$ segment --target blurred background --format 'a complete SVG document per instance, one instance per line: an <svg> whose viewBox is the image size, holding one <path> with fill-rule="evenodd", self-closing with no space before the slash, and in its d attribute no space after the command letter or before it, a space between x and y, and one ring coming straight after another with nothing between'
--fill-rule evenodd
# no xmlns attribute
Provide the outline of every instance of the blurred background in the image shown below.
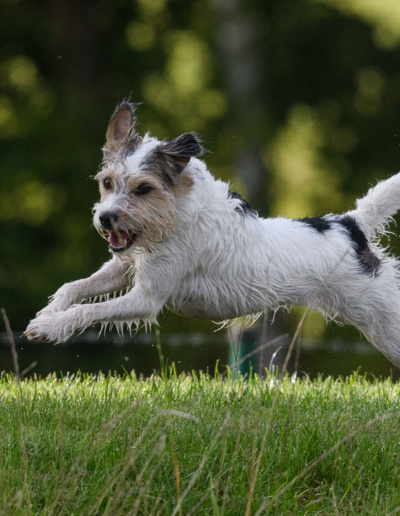
<svg viewBox="0 0 400 516"><path fill-rule="evenodd" d="M200 132L209 151L205 159L214 175L229 181L262 215L300 217L348 210L370 185L397 172L400 167L400 2L393 0L173 0L0 0L0 212L1 234L0 275L0 306L5 308L13 330L20 335L30 319L62 283L92 274L109 256L106 244L91 226L91 207L98 197L96 184L89 178L98 171L106 127L116 103L128 95L140 105L138 130L171 139L186 131ZM302 331L306 349L322 352L328 341L353 353L360 344L363 348L353 363L345 353L337 371L358 367L368 355L370 364L381 364L374 374L390 374L389 364L367 347L354 329L336 327L314 313L309 315ZM177 332L182 340L171 338L171 342L206 342L215 327L210 323L164 315L161 320L161 339ZM77 368L90 369L77 355L75 344L65 347L29 348L38 369L52 356L73 356ZM135 368L132 356L135 341L143 359L142 341L153 337L138 336L119 341L118 367ZM299 309L281 317L271 335L292 334L303 311ZM192 346L185 367L197 367L207 353ZM107 366L93 365L93 369L108 367L112 360L102 344L91 344L97 357L103 357ZM316 360L318 371L339 359L337 351ZM229 362L226 334L215 338L224 342L224 351L209 359ZM144 361L152 371L159 358L152 340L154 366L147 357ZM0 370L8 369L8 351L0 355ZM384 242L394 253L399 252L395 237ZM22 356L27 344L21 339L17 342ZM46 370L61 368L51 361ZM256 327L249 340L258 341Z"/></svg>

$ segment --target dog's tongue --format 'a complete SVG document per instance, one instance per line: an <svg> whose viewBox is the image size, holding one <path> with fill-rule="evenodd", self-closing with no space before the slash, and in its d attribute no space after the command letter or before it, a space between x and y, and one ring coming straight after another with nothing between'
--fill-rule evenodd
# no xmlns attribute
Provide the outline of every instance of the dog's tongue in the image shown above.
<svg viewBox="0 0 400 516"><path fill-rule="evenodd" d="M124 242L129 242L131 239L130 235L126 232L122 230L121 230L116 233L115 231L111 231L109 235L109 240L110 244L114 247L120 247L124 245Z"/></svg>

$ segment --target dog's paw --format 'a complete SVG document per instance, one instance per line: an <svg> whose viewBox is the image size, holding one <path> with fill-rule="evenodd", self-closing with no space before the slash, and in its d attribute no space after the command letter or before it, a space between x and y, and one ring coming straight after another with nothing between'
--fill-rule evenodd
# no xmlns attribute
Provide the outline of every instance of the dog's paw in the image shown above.
<svg viewBox="0 0 400 516"><path fill-rule="evenodd" d="M41 342L50 342L59 343L64 342L73 335L75 328L71 323L69 317L65 317L65 312L58 312L54 313L43 313L38 317L30 321L30 322L24 334L29 340L33 340Z"/></svg>
<svg viewBox="0 0 400 516"><path fill-rule="evenodd" d="M35 324L32 320L23 334L25 336L29 339L27 340L42 342L50 341L43 331L41 331L39 327Z"/></svg>

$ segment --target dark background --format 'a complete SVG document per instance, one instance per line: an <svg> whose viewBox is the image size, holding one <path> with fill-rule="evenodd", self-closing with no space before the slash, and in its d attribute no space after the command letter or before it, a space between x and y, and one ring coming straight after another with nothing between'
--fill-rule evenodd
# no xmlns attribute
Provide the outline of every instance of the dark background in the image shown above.
<svg viewBox="0 0 400 516"><path fill-rule="evenodd" d="M370 185L397 172L400 161L400 4L395 0L338 1L334 0L140 0L136 1L74 0L0 0L0 222L1 226L0 305L5 308L14 331L20 331L62 283L92 274L109 257L107 246L91 226L91 207L98 197L96 185L89 177L98 171L107 123L116 103L130 94L133 101L143 103L138 112L140 132L171 139L185 131L200 132L209 151L206 159L213 174L229 181L262 215L308 216L351 209L356 197L364 194ZM213 324L167 316L162 319L162 332L210 332ZM303 334L309 338L326 338L326 322L316 314L309 317ZM337 339L358 340L360 335L352 329L333 330ZM299 320L299 309L279 323L291 332ZM395 237L384 244L397 253Z"/></svg>

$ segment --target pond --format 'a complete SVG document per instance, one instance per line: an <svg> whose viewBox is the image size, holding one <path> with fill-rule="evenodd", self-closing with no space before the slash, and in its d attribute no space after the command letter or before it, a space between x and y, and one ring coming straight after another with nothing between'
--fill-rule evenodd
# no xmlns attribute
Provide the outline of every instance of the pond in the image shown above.
<svg viewBox="0 0 400 516"><path fill-rule="evenodd" d="M44 377L51 373L55 373L59 376L77 372L97 374L101 371L106 374L109 372L121 374L134 370L137 376L149 377L154 371L160 371L162 363L169 365L174 364L178 372L203 371L213 375L217 364L220 373L225 372L227 364L232 368L236 367L243 373L247 373L250 367L259 374L265 374L265 369L274 366L282 368L290 343L289 337L280 337L263 341L259 331L250 329L239 336L226 331L202 333L161 334L158 341L155 333L139 333L135 335L122 337L112 334L99 337L96 331L89 331L66 344L56 345L30 342L16 334L15 339L19 368L27 376L34 375ZM357 370L363 375L367 373L375 377L393 377L396 381L400 376L400 371L396 368L381 354L366 342L348 342L336 339L328 340L309 340L301 339L299 347L295 348L288 363L288 372L292 373L297 370L299 376L308 376L315 379L320 373L324 376L343 377L350 375ZM5 333L0 335L0 371L14 372L11 348Z"/></svg>

